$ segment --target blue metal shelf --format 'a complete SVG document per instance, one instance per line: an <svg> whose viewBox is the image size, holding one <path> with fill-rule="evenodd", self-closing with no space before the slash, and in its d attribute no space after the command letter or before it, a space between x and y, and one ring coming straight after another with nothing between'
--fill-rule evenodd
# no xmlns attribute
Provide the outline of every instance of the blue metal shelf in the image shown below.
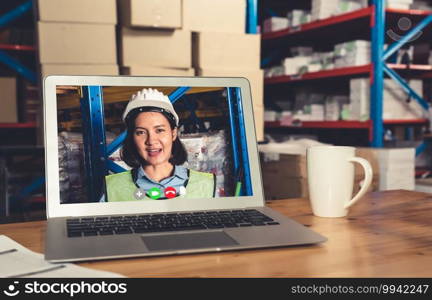
<svg viewBox="0 0 432 300"><path fill-rule="evenodd" d="M383 147L384 132L383 111L383 98L384 76L385 73L402 87L407 93L411 97L417 101L422 106L424 110L428 112L429 108L429 103L416 93L401 76L387 65L386 60L390 58L393 54L417 35L427 26L432 22L432 15L427 15L413 28L406 34L385 49L384 50L385 27L386 27L385 20L386 12L384 0L372 0L374 21L371 34L372 42L372 62L373 66L371 92L371 118L373 122L373 134L372 147ZM424 148L422 144L417 151L418 154Z"/></svg>
<svg viewBox="0 0 432 300"><path fill-rule="evenodd" d="M384 133L383 110L383 99L384 77L385 74L394 80L414 99L427 111L429 110L429 103L419 96L398 73L393 70L395 69L392 64L386 62L393 54L408 42L432 22L432 12L427 12L415 10L385 9L385 0L370 0L371 6L360 10L322 20L316 21L303 25L295 30L290 28L270 33L263 34L263 41L270 41L284 39L290 39L292 42L296 35L305 34L314 30L316 36L320 34L320 29L328 28L330 25L341 26L345 23L357 20L370 18L371 32L372 63L370 71L363 69L369 66L349 67L338 70L325 71L306 74L300 78L301 80L321 78L329 76L344 75L351 76L347 72L353 70L355 74L360 73L369 73L371 77L371 84L370 88L371 92L370 117L372 121L372 136L371 146L376 147L383 147ZM416 19L423 18L407 34L391 45L386 49L384 49L386 30L386 15L396 15L415 15ZM299 80L293 76L282 76L266 79L266 84L282 83ZM267 57L263 60L263 64L271 59Z"/></svg>
<svg viewBox="0 0 432 300"><path fill-rule="evenodd" d="M28 68L12 57L6 52L0 49L0 63L2 63L9 67L15 71L28 80L33 83L37 83L37 78L36 73ZM12 10L7 13L0 16L0 28L4 27L13 21L21 17L25 14L31 11L33 6L32 1L33 0L29 0Z"/></svg>

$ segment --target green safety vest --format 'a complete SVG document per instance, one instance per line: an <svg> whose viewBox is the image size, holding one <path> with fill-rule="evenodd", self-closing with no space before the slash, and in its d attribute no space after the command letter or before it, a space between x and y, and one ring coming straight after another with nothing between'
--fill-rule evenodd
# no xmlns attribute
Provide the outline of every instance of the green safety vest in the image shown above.
<svg viewBox="0 0 432 300"><path fill-rule="evenodd" d="M137 201L134 194L137 188L132 178L132 171L126 171L120 173L106 176L107 201L111 202L114 201ZM186 188L186 194L178 196L177 198L211 198L215 196L215 174L202 172L189 169L189 179ZM146 196L142 200L154 200Z"/></svg>

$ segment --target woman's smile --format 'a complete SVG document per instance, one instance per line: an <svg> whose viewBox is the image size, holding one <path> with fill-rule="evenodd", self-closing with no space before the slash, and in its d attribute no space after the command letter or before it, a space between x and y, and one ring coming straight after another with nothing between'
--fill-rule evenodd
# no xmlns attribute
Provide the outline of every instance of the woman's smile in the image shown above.
<svg viewBox="0 0 432 300"><path fill-rule="evenodd" d="M146 149L147 152L150 157L155 157L159 155L160 153L161 155L162 149L156 149L152 148L154 149Z"/></svg>

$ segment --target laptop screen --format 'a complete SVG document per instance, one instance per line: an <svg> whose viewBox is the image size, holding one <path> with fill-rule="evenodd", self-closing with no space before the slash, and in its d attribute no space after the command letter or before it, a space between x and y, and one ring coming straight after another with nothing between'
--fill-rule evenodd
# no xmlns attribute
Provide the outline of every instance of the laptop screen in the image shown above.
<svg viewBox="0 0 432 300"><path fill-rule="evenodd" d="M250 158L246 136L245 113L241 88L234 86L223 87L205 86L128 86L92 85L60 85L55 85L56 95L57 117L59 199L62 205L85 203L100 203L141 201L175 201L179 199L192 199L254 196L254 191L251 175Z"/></svg>

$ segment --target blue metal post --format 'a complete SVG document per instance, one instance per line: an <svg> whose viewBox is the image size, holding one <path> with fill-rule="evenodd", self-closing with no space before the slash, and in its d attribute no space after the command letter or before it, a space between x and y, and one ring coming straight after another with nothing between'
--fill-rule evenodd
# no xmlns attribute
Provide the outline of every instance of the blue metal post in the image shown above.
<svg viewBox="0 0 432 300"><path fill-rule="evenodd" d="M36 73L32 71L10 56L5 52L1 50L0 51L0 62L4 63L6 65L14 70L25 78L33 83L36 83Z"/></svg>
<svg viewBox="0 0 432 300"><path fill-rule="evenodd" d="M238 174L237 173L239 169L239 154L237 144L238 139L237 134L235 118L235 111L233 99L232 100L233 94L233 88L227 88L227 95L229 114L229 118L231 134L231 141L233 149L234 174Z"/></svg>
<svg viewBox="0 0 432 300"><path fill-rule="evenodd" d="M32 9L32 0L31 0L24 3L12 10L7 13L0 16L0 27L2 27L13 21L28 12Z"/></svg>
<svg viewBox="0 0 432 300"><path fill-rule="evenodd" d="M103 193L104 178L107 173L107 165L104 118L103 93L102 86L83 86L83 96L80 101L81 107L84 148L84 159L86 174L88 196L89 201L94 202L98 202Z"/></svg>
<svg viewBox="0 0 432 300"><path fill-rule="evenodd" d="M111 155L113 153L120 147L121 147L126 137L127 133L127 131L125 131L120 134L120 135L116 137L116 139L111 142L107 147L107 157Z"/></svg>
<svg viewBox="0 0 432 300"><path fill-rule="evenodd" d="M405 80L401 77L395 71L391 69L386 65L384 67L385 72L402 87L409 96L414 98L422 107L427 112L428 112L429 106L428 102L426 101L411 88Z"/></svg>
<svg viewBox="0 0 432 300"><path fill-rule="evenodd" d="M372 37L372 59L373 69L371 74L372 78L371 91L370 116L373 123L373 130L372 147L383 147L383 141L384 130L383 119L383 97L384 75L384 65L385 63L383 58L384 50L385 19L385 6L383 0L374 0L372 1L374 8L372 34L371 39Z"/></svg>
<svg viewBox="0 0 432 300"><path fill-rule="evenodd" d="M242 104L242 99L241 92L240 88L234 88L237 104L238 121L240 140L239 138L241 149L242 158L244 177L244 181L245 193L244 195L248 196L252 196L252 187L250 173L250 169L248 153L245 124L244 121L244 114Z"/></svg>
<svg viewBox="0 0 432 300"><path fill-rule="evenodd" d="M39 177L35 179L31 182L31 183L21 190L17 196L13 198L12 197L12 202L15 202L20 200L28 196L33 192L41 187L45 182L45 177Z"/></svg>
<svg viewBox="0 0 432 300"><path fill-rule="evenodd" d="M416 156L420 155L422 153L426 150L427 146L427 142L423 141L424 142L420 144L416 149Z"/></svg>
<svg viewBox="0 0 432 300"><path fill-rule="evenodd" d="M168 96L168 97L173 104L185 94L190 88L191 87L179 87Z"/></svg>
<svg viewBox="0 0 432 300"><path fill-rule="evenodd" d="M257 25L258 13L258 9L257 0L247 0L247 16L246 33L255 34L257 33Z"/></svg>
<svg viewBox="0 0 432 300"><path fill-rule="evenodd" d="M107 162L107 168L114 173L121 173L126 171L126 169L125 169L119 165L112 161L108 159Z"/></svg>

